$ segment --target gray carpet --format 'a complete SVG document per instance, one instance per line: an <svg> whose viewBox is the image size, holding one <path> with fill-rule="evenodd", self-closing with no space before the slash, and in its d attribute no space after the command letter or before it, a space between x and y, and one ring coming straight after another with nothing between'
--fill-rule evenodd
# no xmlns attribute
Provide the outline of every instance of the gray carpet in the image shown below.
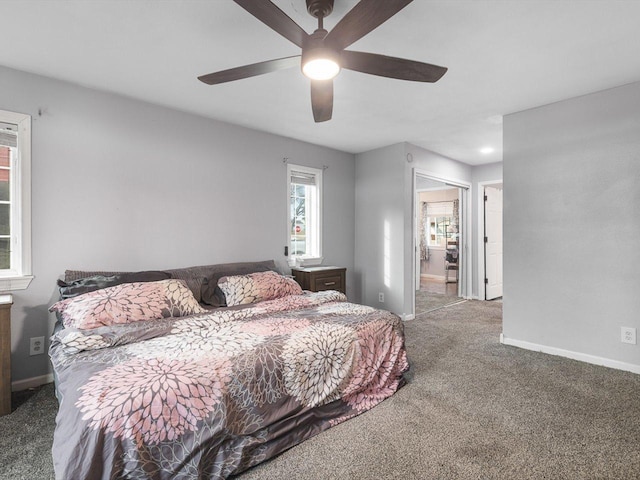
<svg viewBox="0 0 640 480"><path fill-rule="evenodd" d="M48 384L39 389L34 395L27 399L28 392L18 395L13 395L12 404L21 403L10 415L0 417L0 480L46 480L54 478L51 451L56 414L58 405L54 395L53 384Z"/></svg>
<svg viewBox="0 0 640 480"><path fill-rule="evenodd" d="M501 345L497 342L501 327L501 303L469 301L430 312L406 323L407 345L412 368L408 376L409 383L392 397L365 414L331 429L239 476L239 480L415 479L640 479L640 376ZM0 417L0 479L48 479L51 474L50 446L55 406L51 388L45 388L9 416Z"/></svg>
<svg viewBox="0 0 640 480"><path fill-rule="evenodd" d="M415 297L415 312L416 316L424 314L454 303L458 303L464 300L457 296L428 292L421 290L417 290Z"/></svg>

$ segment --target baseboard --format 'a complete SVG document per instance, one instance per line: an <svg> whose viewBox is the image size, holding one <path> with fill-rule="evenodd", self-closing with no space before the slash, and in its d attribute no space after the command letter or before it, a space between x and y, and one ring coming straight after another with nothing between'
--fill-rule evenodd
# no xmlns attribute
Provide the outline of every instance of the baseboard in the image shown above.
<svg viewBox="0 0 640 480"><path fill-rule="evenodd" d="M403 314L402 313L401 318L403 321L407 321L414 320L415 318L415 314Z"/></svg>
<svg viewBox="0 0 640 480"><path fill-rule="evenodd" d="M541 345L525 341L508 338L501 333L500 336L500 343L542 353L559 356L592 364L630 372L640 374L640 365L637 365L605 358L583 353L571 351L549 346Z"/></svg>
<svg viewBox="0 0 640 480"><path fill-rule="evenodd" d="M52 373L48 374L29 378L12 382L12 391L18 391L25 390L31 388L37 387L44 384L53 382L54 378Z"/></svg>

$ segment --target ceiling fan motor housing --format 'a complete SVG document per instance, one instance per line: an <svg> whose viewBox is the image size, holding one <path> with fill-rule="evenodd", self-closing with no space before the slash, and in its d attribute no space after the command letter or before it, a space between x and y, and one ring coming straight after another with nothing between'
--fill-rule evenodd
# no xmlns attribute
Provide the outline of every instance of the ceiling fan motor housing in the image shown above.
<svg viewBox="0 0 640 480"><path fill-rule="evenodd" d="M334 0L306 0L307 9L310 14L316 18L323 18L328 16L333 10Z"/></svg>

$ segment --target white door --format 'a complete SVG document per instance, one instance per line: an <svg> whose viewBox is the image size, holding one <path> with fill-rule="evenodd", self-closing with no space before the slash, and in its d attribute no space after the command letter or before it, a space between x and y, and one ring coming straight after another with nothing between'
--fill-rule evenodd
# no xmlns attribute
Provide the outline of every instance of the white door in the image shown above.
<svg viewBox="0 0 640 480"><path fill-rule="evenodd" d="M490 187L485 187L485 297L486 301L503 296L503 282L502 261L503 257L502 222L502 208L503 202L502 189Z"/></svg>

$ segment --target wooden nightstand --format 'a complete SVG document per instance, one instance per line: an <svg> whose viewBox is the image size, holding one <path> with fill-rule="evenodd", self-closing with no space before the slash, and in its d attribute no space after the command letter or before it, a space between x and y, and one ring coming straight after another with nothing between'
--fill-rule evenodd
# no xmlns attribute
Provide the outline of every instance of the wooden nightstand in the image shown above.
<svg viewBox="0 0 640 480"><path fill-rule="evenodd" d="M346 272L346 268L342 268L333 266L322 266L320 267L296 267L292 268L292 274L296 280L304 290L308 290L314 292L328 290L336 290L346 294L346 282L345 278Z"/></svg>
<svg viewBox="0 0 640 480"><path fill-rule="evenodd" d="M0 415L11 414L11 317L12 295L0 295Z"/></svg>

